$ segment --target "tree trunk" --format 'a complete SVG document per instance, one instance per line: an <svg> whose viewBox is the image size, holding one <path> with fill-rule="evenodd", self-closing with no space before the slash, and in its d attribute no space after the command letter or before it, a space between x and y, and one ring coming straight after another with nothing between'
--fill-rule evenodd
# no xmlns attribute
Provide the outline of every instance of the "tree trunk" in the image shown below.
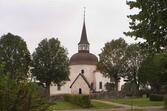
<svg viewBox="0 0 167 111"><path fill-rule="evenodd" d="M118 81L115 82L115 87L117 88L115 88L117 92L118 90Z"/></svg>
<svg viewBox="0 0 167 111"><path fill-rule="evenodd" d="M50 95L50 84L48 83L46 83L46 96L49 101Z"/></svg>

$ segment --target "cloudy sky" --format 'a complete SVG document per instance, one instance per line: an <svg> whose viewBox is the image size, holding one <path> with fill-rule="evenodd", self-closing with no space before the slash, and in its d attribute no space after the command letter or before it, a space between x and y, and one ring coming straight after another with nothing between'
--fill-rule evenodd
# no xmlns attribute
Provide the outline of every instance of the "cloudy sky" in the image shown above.
<svg viewBox="0 0 167 111"><path fill-rule="evenodd" d="M82 29L83 21L83 7L86 7L86 24L88 39L91 45L90 50L91 52L97 55L101 52L101 49L107 41L111 41L112 39L116 39L122 36L128 43L132 43L135 41L131 38L127 37L122 33L129 30L129 20L126 15L131 14L136 12L134 11L132 12L126 4L126 0L0 0L0 36L1 36L10 32L14 34L22 37L27 43L29 49L31 53L34 51L40 41L45 38L49 38L54 37L59 39L64 47L68 49L69 57L73 54L77 52L77 45L80 39Z"/></svg>

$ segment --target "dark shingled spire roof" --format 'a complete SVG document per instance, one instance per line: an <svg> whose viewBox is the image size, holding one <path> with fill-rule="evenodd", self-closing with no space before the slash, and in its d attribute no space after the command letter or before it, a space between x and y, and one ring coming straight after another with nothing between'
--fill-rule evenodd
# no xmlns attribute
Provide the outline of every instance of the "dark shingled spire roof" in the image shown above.
<svg viewBox="0 0 167 111"><path fill-rule="evenodd" d="M85 14L84 16L84 20L83 27L82 31L81 38L80 42L77 44L89 44L88 39L87 41L87 36L85 22Z"/></svg>

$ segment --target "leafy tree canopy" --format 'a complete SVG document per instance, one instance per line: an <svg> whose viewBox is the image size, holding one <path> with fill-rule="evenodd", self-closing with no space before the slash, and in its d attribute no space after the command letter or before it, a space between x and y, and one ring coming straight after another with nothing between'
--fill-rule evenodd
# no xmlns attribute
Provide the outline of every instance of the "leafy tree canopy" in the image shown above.
<svg viewBox="0 0 167 111"><path fill-rule="evenodd" d="M33 58L32 67L31 73L32 71L33 76L35 76L37 80L38 80L42 83L45 83L47 87L48 91L48 95L49 93L49 87L52 82L56 84L61 84L65 81L69 80L69 60L67 56L67 51L60 45L60 41L57 39L52 38L48 40L46 39L42 40L39 44L35 51L32 55Z"/></svg>
<svg viewBox="0 0 167 111"><path fill-rule="evenodd" d="M139 77L142 83L146 85L150 85L152 90L154 90L152 91L158 93L162 92L166 92L167 90L167 84L166 86L167 82L167 53L164 53L160 54L156 54L152 56L150 56L142 63L142 67L139 70Z"/></svg>
<svg viewBox="0 0 167 111"><path fill-rule="evenodd" d="M3 74L8 75L13 79L17 80L21 80L26 78L27 77L27 73L29 69L30 59L30 54L28 49L27 48L26 42L20 37L16 35L14 35L10 33L3 35L0 39L0 62L1 68L3 65Z"/></svg>
<svg viewBox="0 0 167 111"><path fill-rule="evenodd" d="M139 92L140 82L138 75L138 71L141 66L142 63L148 55L147 51L146 51L142 48L141 47L139 44L132 44L130 45L129 45L126 51L124 59L125 59L124 64L124 68L122 69L124 69L122 73L123 73L123 76L127 82L132 83L133 83L134 86L135 84L136 89L137 87L136 91L138 90ZM137 95L137 92L136 93Z"/></svg>
<svg viewBox="0 0 167 111"><path fill-rule="evenodd" d="M111 42L107 42L103 48L101 53L99 55L99 59L100 59L98 64L97 67L104 75L105 76L110 78L112 82L113 81L114 81L116 86L116 90L118 90L118 83L120 79L122 73L121 73L123 69L122 70L123 66L125 53L127 46L127 44L124 39L120 38L116 40L112 40Z"/></svg>
<svg viewBox="0 0 167 111"><path fill-rule="evenodd" d="M153 51L157 52L161 52L162 48L167 46L167 8L167 0L137 0L133 1L128 1L127 3L130 7L130 9L135 9L135 8L139 9L139 12L136 14L130 15L127 17L131 19L130 26L131 31L124 33L127 35L133 37L133 36L137 38L142 38L146 40L145 45L150 49Z"/></svg>

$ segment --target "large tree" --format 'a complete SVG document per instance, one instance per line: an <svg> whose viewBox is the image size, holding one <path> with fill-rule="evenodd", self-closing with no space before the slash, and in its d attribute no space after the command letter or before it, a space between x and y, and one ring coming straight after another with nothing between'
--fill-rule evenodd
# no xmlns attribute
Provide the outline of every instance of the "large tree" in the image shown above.
<svg viewBox="0 0 167 111"><path fill-rule="evenodd" d="M140 82L138 74L139 67L140 68L143 61L147 56L148 55L147 52L148 51L146 51L142 48L141 47L139 44L132 44L130 45L129 45L126 51L125 58L124 56L125 60L124 65L123 75L126 81L127 82L131 84L133 84L134 95L136 95L137 94L139 90Z"/></svg>
<svg viewBox="0 0 167 111"><path fill-rule="evenodd" d="M32 55L33 60L32 64L32 68L31 73L32 71L33 76L35 76L37 80L41 81L40 82L45 84L47 88L47 94L49 97L50 92L49 88L51 83L53 83L59 85L60 85L65 81L69 80L69 60L67 56L67 52L61 45L59 40L57 39L52 38L48 40L46 39L42 40L39 44L35 51Z"/></svg>
<svg viewBox="0 0 167 111"><path fill-rule="evenodd" d="M139 70L139 78L141 78L141 81L144 85L151 86L152 91L155 93L161 93L159 92L163 93L167 91L167 53L160 53L162 54L157 54L149 56L142 64L142 66Z"/></svg>
<svg viewBox="0 0 167 111"><path fill-rule="evenodd" d="M29 69L30 61L30 54L28 49L27 48L26 42L19 36L9 33L5 35L3 35L0 39L0 63L3 67L3 74L10 76L10 78L17 80L21 80L27 78L27 74Z"/></svg>
<svg viewBox="0 0 167 111"><path fill-rule="evenodd" d="M103 48L101 53L99 55L99 59L100 59L98 64L97 67L104 75L105 76L110 78L111 82L113 82L114 80L115 86L115 90L118 91L118 84L122 73L125 53L127 46L127 44L124 39L120 38L116 40L112 40L111 42L107 42Z"/></svg>
<svg viewBox="0 0 167 111"><path fill-rule="evenodd" d="M167 18L167 0L136 0L132 1L128 1L127 3L130 7L130 9L138 9L138 13L136 14L130 15L127 17L131 19L130 26L131 31L125 33L126 35L138 38L142 38L146 40L145 45L146 46L148 46L148 48L155 52L162 52L160 51L164 48L162 47L167 47Z"/></svg>

